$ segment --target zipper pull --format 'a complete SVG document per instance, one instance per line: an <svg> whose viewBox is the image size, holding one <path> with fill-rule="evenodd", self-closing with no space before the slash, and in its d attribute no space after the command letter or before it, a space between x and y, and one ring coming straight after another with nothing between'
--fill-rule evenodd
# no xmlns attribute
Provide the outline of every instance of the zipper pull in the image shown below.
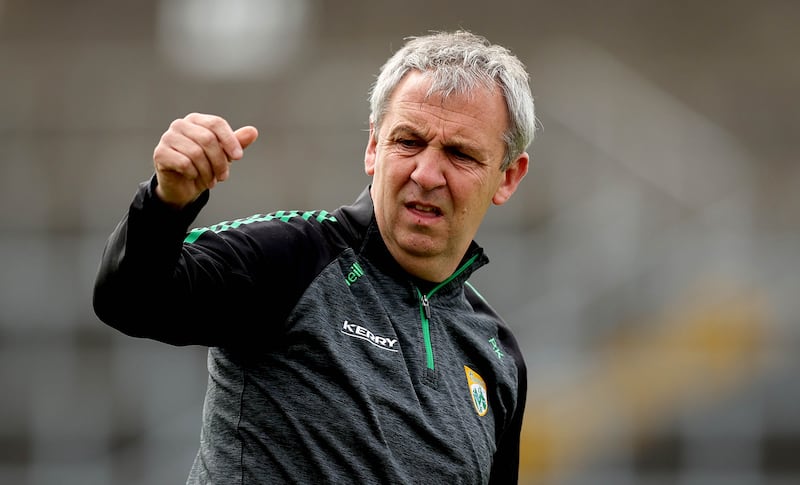
<svg viewBox="0 0 800 485"><path fill-rule="evenodd" d="M424 293L421 297L421 301L426 319L430 320L431 314L430 310L429 301L426 294L425 296Z"/></svg>

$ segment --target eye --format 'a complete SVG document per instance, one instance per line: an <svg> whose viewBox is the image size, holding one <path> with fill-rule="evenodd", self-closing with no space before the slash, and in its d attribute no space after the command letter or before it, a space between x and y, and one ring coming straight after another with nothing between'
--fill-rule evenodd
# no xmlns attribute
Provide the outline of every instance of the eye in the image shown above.
<svg viewBox="0 0 800 485"><path fill-rule="evenodd" d="M404 148L409 148L407 149L415 148L419 147L421 145L419 141L414 139L397 139L396 142L399 145Z"/></svg>
<svg viewBox="0 0 800 485"><path fill-rule="evenodd" d="M476 161L473 157L457 149L449 149L448 152L454 159L461 161L469 162Z"/></svg>

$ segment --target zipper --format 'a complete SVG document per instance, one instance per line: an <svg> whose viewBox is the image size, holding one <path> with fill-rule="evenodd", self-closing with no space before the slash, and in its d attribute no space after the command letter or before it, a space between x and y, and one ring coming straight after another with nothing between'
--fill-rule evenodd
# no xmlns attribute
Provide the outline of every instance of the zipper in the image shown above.
<svg viewBox="0 0 800 485"><path fill-rule="evenodd" d="M430 333L430 308L428 296L433 293L433 291L427 295L421 293L419 289L415 287L420 301L420 310L421 326L426 356L426 365L429 370L434 370L434 361Z"/></svg>
<svg viewBox="0 0 800 485"><path fill-rule="evenodd" d="M466 263L459 268L449 277L437 285L426 294L423 294L419 288L414 286L416 292L420 303L420 316L422 333L426 356L426 366L431 372L435 368L433 351L430 333L430 321L431 317L430 298L441 288L457 277L467 269L478 258L479 254L475 254Z"/></svg>

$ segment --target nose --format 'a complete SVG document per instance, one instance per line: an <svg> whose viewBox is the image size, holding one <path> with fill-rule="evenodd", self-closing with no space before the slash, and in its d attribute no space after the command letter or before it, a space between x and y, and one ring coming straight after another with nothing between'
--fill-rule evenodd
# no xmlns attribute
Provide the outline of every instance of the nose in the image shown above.
<svg viewBox="0 0 800 485"><path fill-rule="evenodd" d="M444 168L447 161L445 155L442 150L428 146L415 157L415 167L410 178L424 190L432 190L445 185L446 181L444 173Z"/></svg>

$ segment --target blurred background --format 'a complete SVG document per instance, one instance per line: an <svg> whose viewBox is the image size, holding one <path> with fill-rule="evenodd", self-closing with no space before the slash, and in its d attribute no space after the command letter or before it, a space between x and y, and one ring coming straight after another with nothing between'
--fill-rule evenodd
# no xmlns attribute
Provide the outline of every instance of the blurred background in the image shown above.
<svg viewBox="0 0 800 485"><path fill-rule="evenodd" d="M594 484L776 485L800 483L800 361L800 210L800 1L495 1L167 0L0 0L0 467L1 484L183 484L197 448L206 374L204 348L178 347L122 336L99 322L91 310L91 287L105 239L126 209L138 182L151 176L153 146L172 120L195 110L223 115L234 125L254 124L262 135L213 195L196 226L282 209L330 209L351 201L368 182L362 163L368 125L367 93L380 65L410 35L466 27L512 49L530 68L541 128L531 150L533 165L522 187L506 206L493 208L478 237L493 262L472 281L514 327L526 355L530 382L521 465L522 484Z"/></svg>

